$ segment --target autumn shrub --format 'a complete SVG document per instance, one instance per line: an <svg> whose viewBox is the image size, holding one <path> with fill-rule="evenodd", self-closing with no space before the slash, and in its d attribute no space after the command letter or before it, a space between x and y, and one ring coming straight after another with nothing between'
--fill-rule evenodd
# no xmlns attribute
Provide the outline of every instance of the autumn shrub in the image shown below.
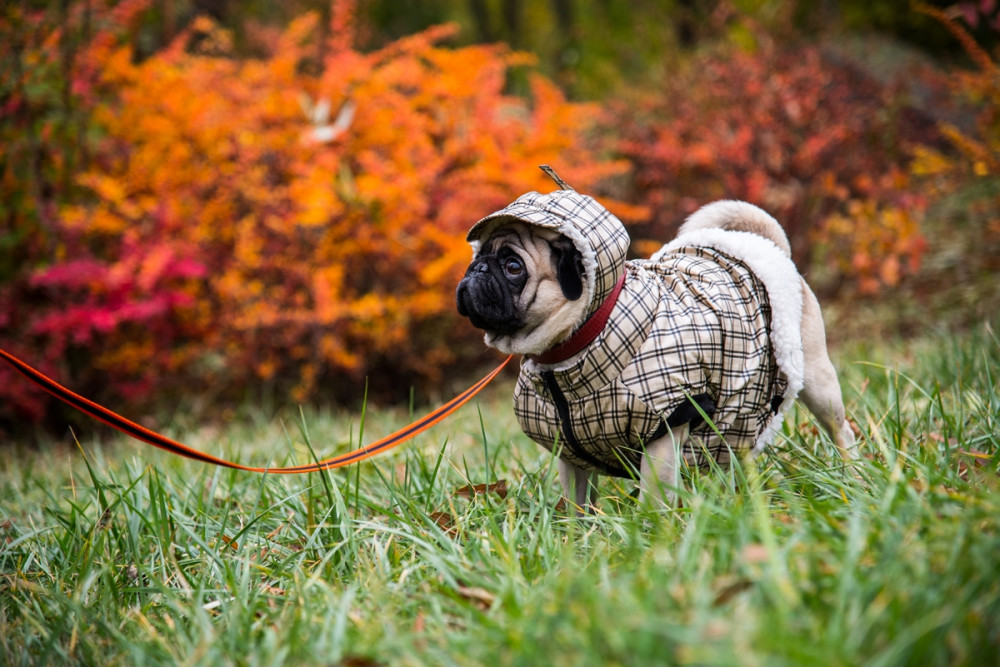
<svg viewBox="0 0 1000 667"><path fill-rule="evenodd" d="M997 276L1000 271L1000 68L995 57L980 45L971 30L990 31L994 42L1000 33L1000 8L994 3L963 2L958 5L960 18L923 4L917 4L918 10L937 20L943 31L950 32L967 54L970 66L950 69L945 76L950 92L967 113L959 117L967 122L940 122L940 131L947 141L942 146L922 146L916 152L911 172L932 199L931 218L935 240L935 261L918 288L918 295L930 306L939 307L960 323L979 322L993 315L998 298Z"/></svg>
<svg viewBox="0 0 1000 667"><path fill-rule="evenodd" d="M712 50L695 57L689 65L667 81L663 89L640 105L617 105L611 110L624 135L619 148L633 165L635 198L653 211L650 223L636 231L648 240L640 250L671 237L682 219L701 205L720 198L744 199L765 208L787 228L799 266L808 267L816 250L818 262L829 268L824 286L827 291L845 288L870 294L883 285L893 285L918 266L925 244L918 225L924 202L912 189L908 170L909 150L915 139L927 140L932 125L904 104L897 88L866 75L848 62L814 44L789 46L762 39L754 50Z"/></svg>
<svg viewBox="0 0 1000 667"><path fill-rule="evenodd" d="M948 14L931 6L919 3L916 9L934 18L960 42L971 62L971 68L955 68L947 74L952 92L965 103L975 117L965 130L952 122L940 122L940 131L948 141L943 150L930 146L919 146L912 170L920 176L938 176L936 183L940 191L957 188L971 180L982 179L996 179L1000 172L1000 67L995 58L978 44L964 25ZM958 5L966 24L974 26L986 25L1000 34L1000 8L994 3L979 3L965 2ZM991 195L1000 195L996 190Z"/></svg>
<svg viewBox="0 0 1000 667"><path fill-rule="evenodd" d="M99 64L99 84L115 94L94 106L93 121L105 135L77 181L91 196L58 209L54 261L21 281L22 297L45 306L28 310L8 301L0 324L32 358L62 363L59 375L100 398L139 401L154 395L240 396L249 387L266 384L290 399L359 397L367 375L373 388L406 399L408 386L433 387L483 354L479 335L456 316L453 294L470 254L463 236L473 221L529 189L552 188L536 165L552 162L564 178L584 189L621 167L595 158L585 134L596 109L567 102L552 82L534 76L530 101L504 93L507 70L528 64L529 59L502 46L442 47L454 26L438 27L365 54L352 48L353 8L349 2L335 2L327 31L313 14L303 16L268 41L269 55L258 59L233 58L228 34L206 19L198 19L167 48L138 63L127 46L110 50Z"/></svg>
<svg viewBox="0 0 1000 667"><path fill-rule="evenodd" d="M146 3L142 0L126 0L122 2L32 3L4 3L0 8L0 344L6 349L32 357L46 372L58 372L59 354L50 353L46 344L41 349L28 321L37 310L51 305L29 286L31 272L50 263L66 250L59 222L60 207L80 196L82 189L75 179L78 172L87 168L95 146L97 130L89 116L106 91L100 86L102 64L114 48L124 43ZM0 369L0 420L13 413L35 421L45 412L43 395L13 381L10 369Z"/></svg>

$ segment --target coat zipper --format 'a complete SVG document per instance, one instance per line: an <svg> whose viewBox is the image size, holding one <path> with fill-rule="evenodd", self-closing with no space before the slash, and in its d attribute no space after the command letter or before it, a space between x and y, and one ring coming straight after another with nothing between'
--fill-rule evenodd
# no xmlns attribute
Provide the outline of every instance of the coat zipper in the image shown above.
<svg viewBox="0 0 1000 667"><path fill-rule="evenodd" d="M623 468L608 464L593 455L585 449L577 439L573 430L568 402L558 384L552 371L543 371L541 375L556 408L560 423L562 436L570 450L576 457L588 463L595 468L609 475L627 478L635 476Z"/></svg>

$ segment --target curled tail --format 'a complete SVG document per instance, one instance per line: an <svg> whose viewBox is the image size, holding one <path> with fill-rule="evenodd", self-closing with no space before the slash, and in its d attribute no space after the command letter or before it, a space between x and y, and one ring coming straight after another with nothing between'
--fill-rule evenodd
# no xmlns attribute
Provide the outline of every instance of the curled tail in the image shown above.
<svg viewBox="0 0 1000 667"><path fill-rule="evenodd" d="M691 215L683 224L678 233L678 238L693 231L713 228L754 233L773 242L787 257L791 257L791 248L784 230L774 218L759 207L745 202L730 200L722 200L704 206Z"/></svg>

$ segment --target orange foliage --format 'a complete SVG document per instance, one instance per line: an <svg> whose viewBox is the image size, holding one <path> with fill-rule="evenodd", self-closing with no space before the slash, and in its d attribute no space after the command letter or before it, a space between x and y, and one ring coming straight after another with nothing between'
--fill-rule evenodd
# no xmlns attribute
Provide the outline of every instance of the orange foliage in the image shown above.
<svg viewBox="0 0 1000 667"><path fill-rule="evenodd" d="M534 76L530 102L503 94L507 70L529 60L501 46L440 47L456 28L446 25L396 42L373 54L354 51L349 40L352 4L335 1L330 39L322 46L317 16L307 14L287 27L268 57L252 61L228 57L229 35L206 19L199 19L166 50L136 64L128 47L109 50L100 65L102 85L116 94L94 112L106 135L93 164L78 180L94 194L91 201L62 209L60 263L34 277L34 287L48 292L58 305L33 319L33 334L60 337L92 354L92 364L138 394L175 377L175 387L210 378L224 390L267 379L281 383L300 402L323 388L328 394L354 396L359 385L331 388L327 381L344 373L354 380L366 374L399 397L408 384L439 380L446 369L480 351L479 335L455 316L453 291L470 256L463 236L472 222L529 189L552 189L536 165L550 163L580 189L621 170L618 164L596 160L583 137L594 108L567 102L551 81ZM62 268L85 257L90 262L83 273Z"/></svg>

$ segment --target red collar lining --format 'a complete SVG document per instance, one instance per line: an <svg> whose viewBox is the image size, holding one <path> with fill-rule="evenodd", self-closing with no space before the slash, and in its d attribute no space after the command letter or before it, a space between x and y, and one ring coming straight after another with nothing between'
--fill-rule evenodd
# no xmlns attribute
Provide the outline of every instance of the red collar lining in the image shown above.
<svg viewBox="0 0 1000 667"><path fill-rule="evenodd" d="M561 343L538 355L527 355L529 359L541 364L552 364L561 362L577 354L594 341L604 328L616 303L625 281L625 274L623 274L598 310L593 313L582 326L567 339Z"/></svg>

